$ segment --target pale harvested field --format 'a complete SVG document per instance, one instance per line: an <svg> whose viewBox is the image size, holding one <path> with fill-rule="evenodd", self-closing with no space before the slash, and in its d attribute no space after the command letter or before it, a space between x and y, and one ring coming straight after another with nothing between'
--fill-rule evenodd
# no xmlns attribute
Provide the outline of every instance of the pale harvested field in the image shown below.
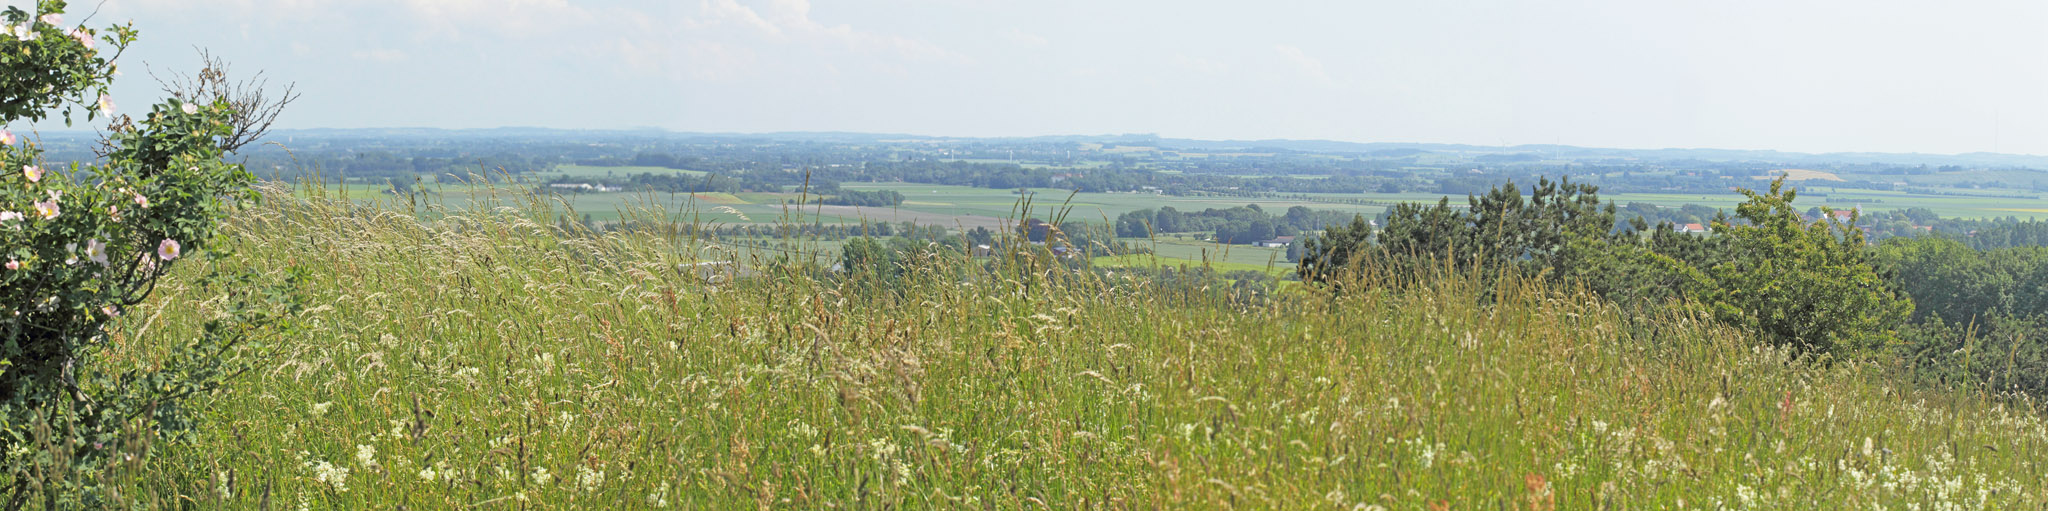
<svg viewBox="0 0 2048 511"><path fill-rule="evenodd" d="M857 223L861 221L874 222L913 222L920 225L937 225L952 229L971 229L975 227L1000 228L1009 223L996 217L977 215L959 215L927 212L896 208L820 205L811 205L792 212L800 214L807 220L814 219L830 223L836 218L843 222Z"/></svg>
<svg viewBox="0 0 2048 511"><path fill-rule="evenodd" d="M1776 170L1765 176L1755 176L1754 179L1763 180L1774 179L1781 175L1785 176L1787 181L1806 181L1811 180L1842 181L1846 180L1833 173L1806 169L1781 169Z"/></svg>
<svg viewBox="0 0 2048 511"><path fill-rule="evenodd" d="M697 201L708 204L727 205L742 205L750 203L729 193L694 193L690 195Z"/></svg>

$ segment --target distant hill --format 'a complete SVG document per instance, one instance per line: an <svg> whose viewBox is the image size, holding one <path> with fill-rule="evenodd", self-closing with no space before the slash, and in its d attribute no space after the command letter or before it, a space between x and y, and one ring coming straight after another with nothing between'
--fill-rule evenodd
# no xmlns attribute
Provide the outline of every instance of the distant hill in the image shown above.
<svg viewBox="0 0 2048 511"><path fill-rule="evenodd" d="M1170 151L1203 152L1288 152L1349 154L1373 158L1399 158L1438 153L1476 157L1484 155L1520 155L1508 159L1628 159L1652 161L1735 161L1776 163L1792 166L1827 164L1954 165L1978 167L2018 167L2048 169L2048 156L1976 152L1955 154L1858 152L1806 153L1765 150L1699 148L1624 149L1545 144L1503 146L1433 143L1269 139L1257 140L1207 140L1159 137L1151 134L1067 135L979 138L880 133L830 132L720 133L708 132L678 132L650 128L618 130L568 130L545 128L509 127L488 129L387 128L360 129L294 129L273 131L273 139L296 138L393 138L594 140L623 138L668 141L703 140L763 141L868 144L915 141L926 143L995 145L1006 144L1089 143L1155 147ZM91 137L90 131L44 131L44 137L65 138Z"/></svg>

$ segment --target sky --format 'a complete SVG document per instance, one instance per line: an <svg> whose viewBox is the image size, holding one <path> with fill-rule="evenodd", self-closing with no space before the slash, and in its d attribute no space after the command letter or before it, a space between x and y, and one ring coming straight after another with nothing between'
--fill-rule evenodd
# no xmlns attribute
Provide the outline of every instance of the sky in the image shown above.
<svg viewBox="0 0 2048 511"><path fill-rule="evenodd" d="M1365 142L1434 142L1488 145L1547 144L1633 148L1699 147L1817 152L2048 152L2048 1L1747 0L1695 1L1585 0L1538 1L874 0L75 0L69 23L96 9L91 26L133 20L142 38L125 56L116 98L126 104L146 104L161 96L145 70L192 70L200 46L230 60L241 74L263 69L274 82L295 82L304 96L279 122L285 128L436 127L658 128L700 132L844 131L969 137L1144 133L1200 139L1320 139Z"/></svg>

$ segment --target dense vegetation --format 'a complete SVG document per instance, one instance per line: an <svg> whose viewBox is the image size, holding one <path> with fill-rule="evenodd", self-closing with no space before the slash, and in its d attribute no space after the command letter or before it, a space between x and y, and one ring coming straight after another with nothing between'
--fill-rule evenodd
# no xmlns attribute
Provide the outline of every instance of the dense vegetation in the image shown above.
<svg viewBox="0 0 2048 511"><path fill-rule="evenodd" d="M300 315L308 330L277 349L269 366L214 398L198 444L167 451L178 470L132 472L122 493L142 503L245 507L446 508L488 503L542 507L1301 507L1382 509L1748 507L2023 508L2046 504L2035 479L2048 452L2048 429L2022 396L1917 388L1896 365L1854 359L1821 365L1698 315L1639 316L1592 296L1537 280L1449 269L1350 275L1347 293L1287 292L1255 304L1205 285L1163 287L1148 277L1046 271L1045 261L1022 251L965 267L912 264L893 286L877 293L860 273L839 276L765 262L751 270L678 271L696 260L659 231L589 234L545 228L545 201L519 209L438 207L419 212L303 198L274 189L233 223L236 258L207 264L277 263L308 272L313 308ZM203 304L165 298L128 317L153 318L152 335L190 335L207 315ZM202 267L181 271L162 296L183 296ZM110 355L141 356L148 344L110 345Z"/></svg>
<svg viewBox="0 0 2048 511"><path fill-rule="evenodd" d="M1977 250L1953 239L1931 238L1895 238L1877 247L1876 257L1915 302L1912 325L1906 331L1902 350L1922 374L1944 381L1983 381L1993 388L2023 391L2039 396L2048 395L2048 247L2035 246Z"/></svg>

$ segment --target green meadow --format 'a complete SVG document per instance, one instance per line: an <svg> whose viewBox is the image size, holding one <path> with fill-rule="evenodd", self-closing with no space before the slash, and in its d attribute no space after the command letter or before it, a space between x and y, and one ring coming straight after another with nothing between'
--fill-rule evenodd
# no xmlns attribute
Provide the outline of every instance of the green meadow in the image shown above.
<svg viewBox="0 0 2048 511"><path fill-rule="evenodd" d="M1162 288L1137 277L1049 271L1024 255L910 272L894 290L772 265L712 276L694 269L705 251L658 229L601 233L555 227L550 201L532 197L519 207L348 201L271 187L229 222L233 256L193 259L119 325L160 339L192 336L220 304L199 300L194 279L211 265L303 272L307 304L296 333L246 355L259 367L208 398L196 440L158 450L169 470L132 469L115 478L120 500L141 507L359 509L769 508L1214 509L1850 509L2032 509L2047 506L2048 425L2024 396L1916 385L1882 362L1802 360L1696 316L1632 317L1582 290L1439 270L1407 275L1362 274L1341 297L1298 285L1251 303L1201 289ZM158 351L118 337L99 356L147 364Z"/></svg>

